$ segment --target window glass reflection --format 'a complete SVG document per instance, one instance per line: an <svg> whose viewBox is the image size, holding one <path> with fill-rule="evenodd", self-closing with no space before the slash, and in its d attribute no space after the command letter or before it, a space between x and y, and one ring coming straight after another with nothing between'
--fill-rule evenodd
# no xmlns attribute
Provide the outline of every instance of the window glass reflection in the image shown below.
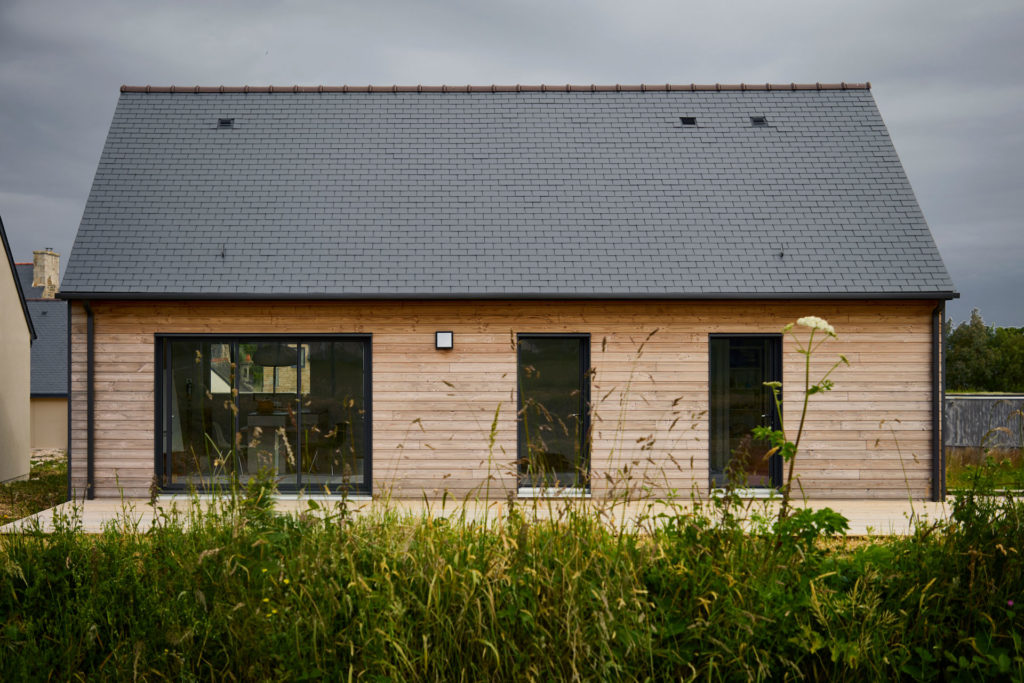
<svg viewBox="0 0 1024 683"><path fill-rule="evenodd" d="M303 488L311 491L361 489L369 486L368 425L366 413L366 362L369 340L359 339L243 339L193 340L175 339L166 341L164 432L167 452L166 474L168 484L204 486L229 483L234 476L243 482L261 471L273 477L282 488Z"/></svg>
<svg viewBox="0 0 1024 683"><path fill-rule="evenodd" d="M189 483L199 479L225 475L237 471L238 462L233 457L234 418L235 408L231 389L233 381L233 363L229 344L194 341L176 341L170 343L168 353L171 369L169 373L169 402L167 419L170 445L171 465L168 475L171 483Z"/></svg>
<svg viewBox="0 0 1024 683"><path fill-rule="evenodd" d="M556 487L583 487L589 484L589 459L585 430L587 404L584 361L586 340L574 337L522 337L519 341L518 364L518 379L520 395L519 470L521 487L545 488Z"/></svg>

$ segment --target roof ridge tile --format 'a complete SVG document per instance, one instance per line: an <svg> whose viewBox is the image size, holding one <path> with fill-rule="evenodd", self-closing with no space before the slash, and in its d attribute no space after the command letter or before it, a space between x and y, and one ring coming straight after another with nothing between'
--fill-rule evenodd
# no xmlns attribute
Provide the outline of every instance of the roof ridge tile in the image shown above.
<svg viewBox="0 0 1024 683"><path fill-rule="evenodd" d="M393 85L383 86L366 85L362 86L302 86L298 85L286 86L223 86L157 86L147 85L143 86L121 85L121 93L163 93L204 94L245 93L403 93L464 93L535 92L724 92L773 91L871 90L871 82L849 83L844 81L837 83L798 83L680 84L594 85L571 84L555 85L473 85L453 86L449 85L429 86L420 85L410 86Z"/></svg>

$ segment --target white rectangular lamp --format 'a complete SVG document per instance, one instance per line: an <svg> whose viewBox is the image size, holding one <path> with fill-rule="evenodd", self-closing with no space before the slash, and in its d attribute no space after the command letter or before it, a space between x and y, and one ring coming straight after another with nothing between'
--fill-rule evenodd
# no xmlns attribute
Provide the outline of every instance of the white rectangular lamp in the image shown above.
<svg viewBox="0 0 1024 683"><path fill-rule="evenodd" d="M449 350L453 348L453 331L437 331L435 334L435 348L439 350Z"/></svg>

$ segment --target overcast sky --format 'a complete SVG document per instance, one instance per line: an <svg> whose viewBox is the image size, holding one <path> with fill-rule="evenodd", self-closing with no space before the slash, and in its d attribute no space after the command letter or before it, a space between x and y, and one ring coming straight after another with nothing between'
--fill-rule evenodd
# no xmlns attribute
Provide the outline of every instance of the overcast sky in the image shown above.
<svg viewBox="0 0 1024 683"><path fill-rule="evenodd" d="M613 2L509 1L239 2L0 1L0 211L17 260L31 260L31 250L49 246L68 257L122 84L189 85L592 83L868 82L961 297L948 307L953 319L962 320L977 306L989 324L1024 326L1024 1L942 0L711 2L620 0Z"/></svg>

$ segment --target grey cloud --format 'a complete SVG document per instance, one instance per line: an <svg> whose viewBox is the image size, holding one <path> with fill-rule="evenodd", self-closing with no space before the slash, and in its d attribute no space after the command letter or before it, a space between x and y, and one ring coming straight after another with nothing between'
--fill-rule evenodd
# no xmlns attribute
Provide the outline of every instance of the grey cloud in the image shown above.
<svg viewBox="0 0 1024 683"><path fill-rule="evenodd" d="M542 82L724 82L869 80L937 242L964 298L949 307L956 316L977 305L990 323L1024 325L1020 259L1024 192L1024 138L1018 124L1024 105L1024 6L1017 0L970 3L948 0L866 0L859 2L690 2L642 0L481 2L207 2L143 3L111 0L42 2L20 1L0 3L0 209L18 259L30 258L33 247L52 246L68 254L121 84L338 84Z"/></svg>

